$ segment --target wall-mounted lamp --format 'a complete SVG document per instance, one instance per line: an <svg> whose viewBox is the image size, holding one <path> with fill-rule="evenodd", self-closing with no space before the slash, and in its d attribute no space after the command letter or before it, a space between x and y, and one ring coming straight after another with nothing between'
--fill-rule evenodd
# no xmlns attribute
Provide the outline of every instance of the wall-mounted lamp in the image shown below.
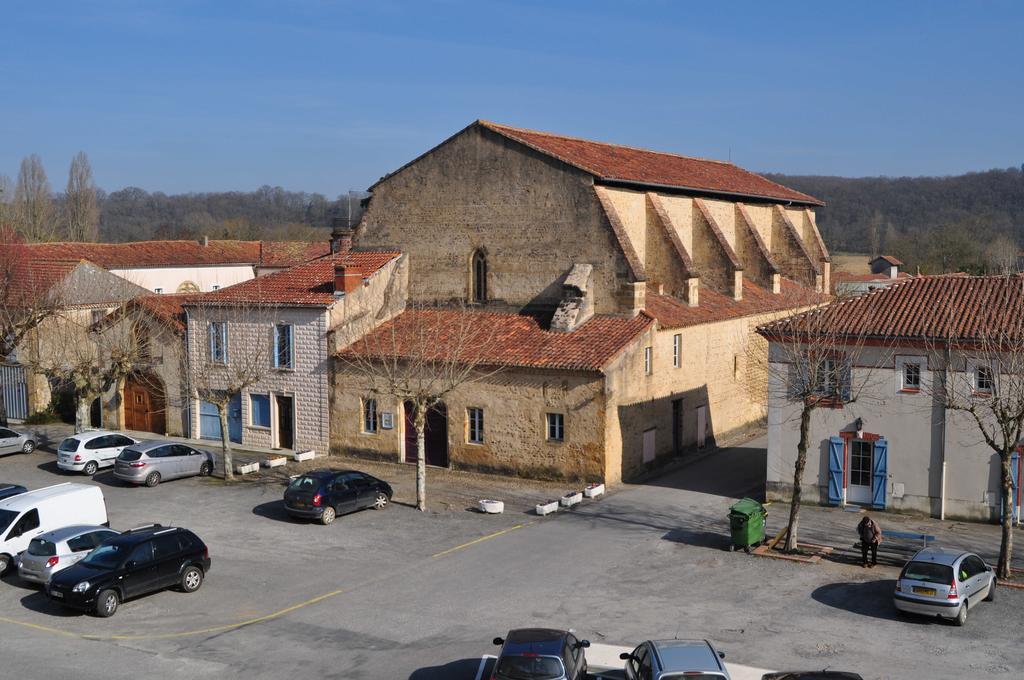
<svg viewBox="0 0 1024 680"><path fill-rule="evenodd" d="M863 438L863 419L859 417L855 421L854 425L855 425L856 436L858 439Z"/></svg>

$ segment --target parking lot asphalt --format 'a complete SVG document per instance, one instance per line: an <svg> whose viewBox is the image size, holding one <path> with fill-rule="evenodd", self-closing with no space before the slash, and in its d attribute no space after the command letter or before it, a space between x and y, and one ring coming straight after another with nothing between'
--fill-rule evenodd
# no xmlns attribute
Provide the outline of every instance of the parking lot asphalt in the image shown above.
<svg viewBox="0 0 1024 680"><path fill-rule="evenodd" d="M5 678L279 678L291 676L412 680L476 678L482 656L497 652L489 640L511 628L536 625L571 628L597 644L627 647L647 638L709 638L734 663L765 668L847 668L870 678L1014 677L1024 665L1024 592L1000 590L996 602L978 607L965 628L925 620L898 618L890 602L896 568L865 570L845 564L799 565L724 551L727 507L763 473L763 456L756 445L716 453L644 484L624 487L604 499L545 519L517 511L495 516L456 510L424 514L402 505L345 516L329 527L288 520L281 507L281 485L224 483L198 478L168 482L152 489L123 486L103 471L93 479L57 473L52 452L0 458L0 479L37 487L64 481L94 483L104 490L112 527L122 529L149 522L190 527L208 544L214 565L203 587L193 595L169 591L126 602L111 620L64 611L12 575L0 583L0 637ZM977 527L986 541L991 527Z"/></svg>

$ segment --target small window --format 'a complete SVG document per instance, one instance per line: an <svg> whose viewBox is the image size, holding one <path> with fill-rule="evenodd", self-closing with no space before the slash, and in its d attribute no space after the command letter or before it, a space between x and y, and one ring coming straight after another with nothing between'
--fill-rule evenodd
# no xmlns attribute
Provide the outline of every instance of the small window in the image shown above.
<svg viewBox="0 0 1024 680"><path fill-rule="evenodd" d="M218 290L222 287L218 284L214 284L211 286L211 290L214 291Z"/></svg>
<svg viewBox="0 0 1024 680"><path fill-rule="evenodd" d="M263 394L252 394L250 397L250 424L254 427L271 428L270 402L269 395Z"/></svg>
<svg viewBox="0 0 1024 680"><path fill-rule="evenodd" d="M673 334L673 367L678 369L681 365L681 334Z"/></svg>
<svg viewBox="0 0 1024 680"><path fill-rule="evenodd" d="M649 376L652 372L652 347L644 347L644 373Z"/></svg>
<svg viewBox="0 0 1024 680"><path fill-rule="evenodd" d="M988 366L980 365L975 368L975 391L979 393L992 393L994 388L994 375L992 369Z"/></svg>
<svg viewBox="0 0 1024 680"><path fill-rule="evenodd" d="M68 548L73 552L79 552L91 550L95 547L93 542L91 533L88 533L72 538L67 541Z"/></svg>
<svg viewBox="0 0 1024 680"><path fill-rule="evenodd" d="M921 369L919 364L913 363L906 363L903 367L903 389L908 390L919 390L921 385Z"/></svg>
<svg viewBox="0 0 1024 680"><path fill-rule="evenodd" d="M161 287L156 287L153 289L155 294L162 294L164 291L165 290Z"/></svg>
<svg viewBox="0 0 1024 680"><path fill-rule="evenodd" d="M473 253L472 262L472 301L476 303L481 303L486 302L488 298L487 283L487 264L486 257L482 251L478 250Z"/></svg>
<svg viewBox="0 0 1024 680"><path fill-rule="evenodd" d="M228 359L227 323L222 321L209 323L209 344L210 358L211 362L216 363L226 364Z"/></svg>
<svg viewBox="0 0 1024 680"><path fill-rule="evenodd" d="M363 433L375 434L378 430L378 422L377 403L375 399L363 399Z"/></svg>
<svg viewBox="0 0 1024 680"><path fill-rule="evenodd" d="M276 324L274 334L274 367L281 369L292 369L294 361L293 344L293 326L289 324Z"/></svg>
<svg viewBox="0 0 1024 680"><path fill-rule="evenodd" d="M470 443L482 444L484 441L484 413L482 408L467 408L468 426L468 431L467 436Z"/></svg>
<svg viewBox="0 0 1024 680"><path fill-rule="evenodd" d="M547 427L547 440L554 442L564 442L564 414L558 413L546 413Z"/></svg>

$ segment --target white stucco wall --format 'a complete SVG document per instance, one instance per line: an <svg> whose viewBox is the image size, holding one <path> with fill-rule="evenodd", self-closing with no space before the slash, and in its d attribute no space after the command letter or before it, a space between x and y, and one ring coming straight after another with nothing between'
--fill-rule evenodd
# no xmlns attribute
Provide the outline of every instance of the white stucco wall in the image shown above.
<svg viewBox="0 0 1024 680"><path fill-rule="evenodd" d="M235 265L161 267L121 269L110 269L111 272L150 291L157 292L157 288L162 288L162 294L175 294L182 282L189 281L195 283L203 293L214 289L214 285L222 288L254 278L254 270L252 265Z"/></svg>

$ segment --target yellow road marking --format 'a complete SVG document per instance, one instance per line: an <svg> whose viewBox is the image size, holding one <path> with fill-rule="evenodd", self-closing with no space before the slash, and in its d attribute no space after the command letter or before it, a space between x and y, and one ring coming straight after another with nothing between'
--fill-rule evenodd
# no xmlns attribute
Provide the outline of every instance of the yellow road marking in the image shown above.
<svg viewBox="0 0 1024 680"><path fill-rule="evenodd" d="M516 530L533 523L529 522L516 525L478 538L437 553L430 557L437 558L450 554L468 547Z"/></svg>

